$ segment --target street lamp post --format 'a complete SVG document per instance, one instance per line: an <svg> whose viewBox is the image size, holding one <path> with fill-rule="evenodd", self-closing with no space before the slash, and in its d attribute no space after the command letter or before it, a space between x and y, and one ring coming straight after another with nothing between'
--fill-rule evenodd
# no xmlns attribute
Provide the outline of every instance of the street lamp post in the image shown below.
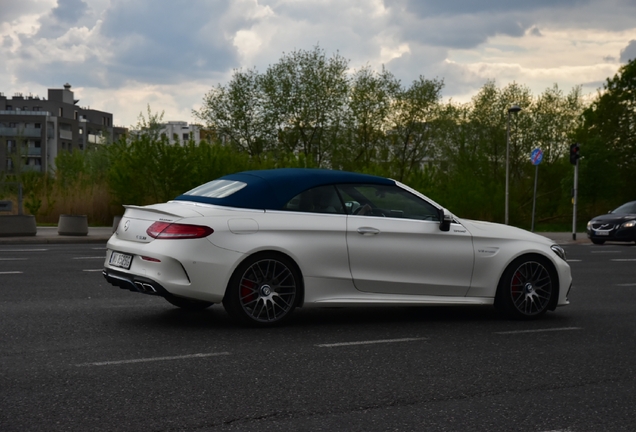
<svg viewBox="0 0 636 432"><path fill-rule="evenodd" d="M506 157L506 167L505 190L505 224L507 225L509 222L509 163L510 141L510 121L511 113L517 113L522 110L517 104L513 104L508 108L507 129L507 134Z"/></svg>

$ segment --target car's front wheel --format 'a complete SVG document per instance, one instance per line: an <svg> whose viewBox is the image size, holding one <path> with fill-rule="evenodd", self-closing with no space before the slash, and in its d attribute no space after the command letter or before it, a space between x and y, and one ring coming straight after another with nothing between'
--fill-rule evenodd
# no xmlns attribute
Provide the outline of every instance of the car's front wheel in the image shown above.
<svg viewBox="0 0 636 432"><path fill-rule="evenodd" d="M521 257L512 262L505 271L500 281L495 302L497 309L509 317L517 319L529 319L539 317L547 311L557 292L557 278L549 262L544 257L534 256Z"/></svg>
<svg viewBox="0 0 636 432"><path fill-rule="evenodd" d="M603 245L605 242L605 240L593 239L591 239L592 243L598 245Z"/></svg>
<svg viewBox="0 0 636 432"><path fill-rule="evenodd" d="M285 256L277 253L262 253L248 258L237 268L230 280L223 302L224 307L233 318L246 323L263 326L277 324L289 317L296 306L302 286L300 274L293 262Z"/></svg>

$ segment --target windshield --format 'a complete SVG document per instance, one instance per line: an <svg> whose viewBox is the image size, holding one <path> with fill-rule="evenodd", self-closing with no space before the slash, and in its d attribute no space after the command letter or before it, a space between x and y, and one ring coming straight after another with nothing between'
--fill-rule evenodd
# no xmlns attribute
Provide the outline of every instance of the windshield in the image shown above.
<svg viewBox="0 0 636 432"><path fill-rule="evenodd" d="M635 214L636 212L636 201L632 202L630 202L622 205L611 212L611 213L620 214Z"/></svg>

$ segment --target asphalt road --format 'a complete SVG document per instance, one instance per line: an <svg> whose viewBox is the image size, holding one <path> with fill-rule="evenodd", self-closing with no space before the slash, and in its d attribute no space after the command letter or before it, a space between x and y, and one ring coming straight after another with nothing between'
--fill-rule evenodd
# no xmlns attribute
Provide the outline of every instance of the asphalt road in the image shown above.
<svg viewBox="0 0 636 432"><path fill-rule="evenodd" d="M0 431L268 431L291 430L341 431L636 431L636 295L636 246L573 244L566 246L575 281L570 304L534 322L519 322L500 319L490 307L436 307L299 310L285 327L261 330L235 326L219 305L195 314L176 309L162 299L124 291L107 284L100 273L105 249L101 244L33 245L0 245Z"/></svg>

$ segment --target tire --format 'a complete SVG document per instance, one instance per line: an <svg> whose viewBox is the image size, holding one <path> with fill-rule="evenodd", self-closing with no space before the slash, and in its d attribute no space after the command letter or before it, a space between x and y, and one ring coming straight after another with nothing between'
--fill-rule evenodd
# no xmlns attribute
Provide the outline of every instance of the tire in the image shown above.
<svg viewBox="0 0 636 432"><path fill-rule="evenodd" d="M165 299L173 305L188 311L200 311L205 309L213 305L213 303L199 300L189 299L173 296L166 296Z"/></svg>
<svg viewBox="0 0 636 432"><path fill-rule="evenodd" d="M592 243L598 245L603 245L605 242L605 240L593 239L591 239Z"/></svg>
<svg viewBox="0 0 636 432"><path fill-rule="evenodd" d="M517 319L534 319L544 314L553 303L558 291L558 279L552 265L547 259L537 255L528 255L516 259L508 266L500 280L495 301L495 307L502 313L510 318Z"/></svg>
<svg viewBox="0 0 636 432"><path fill-rule="evenodd" d="M258 326L268 326L281 323L289 317L297 305L302 293L302 281L300 273L292 260L283 255L275 253L262 253L249 257L238 266L231 278L223 301L223 305L230 316L241 322Z"/></svg>

